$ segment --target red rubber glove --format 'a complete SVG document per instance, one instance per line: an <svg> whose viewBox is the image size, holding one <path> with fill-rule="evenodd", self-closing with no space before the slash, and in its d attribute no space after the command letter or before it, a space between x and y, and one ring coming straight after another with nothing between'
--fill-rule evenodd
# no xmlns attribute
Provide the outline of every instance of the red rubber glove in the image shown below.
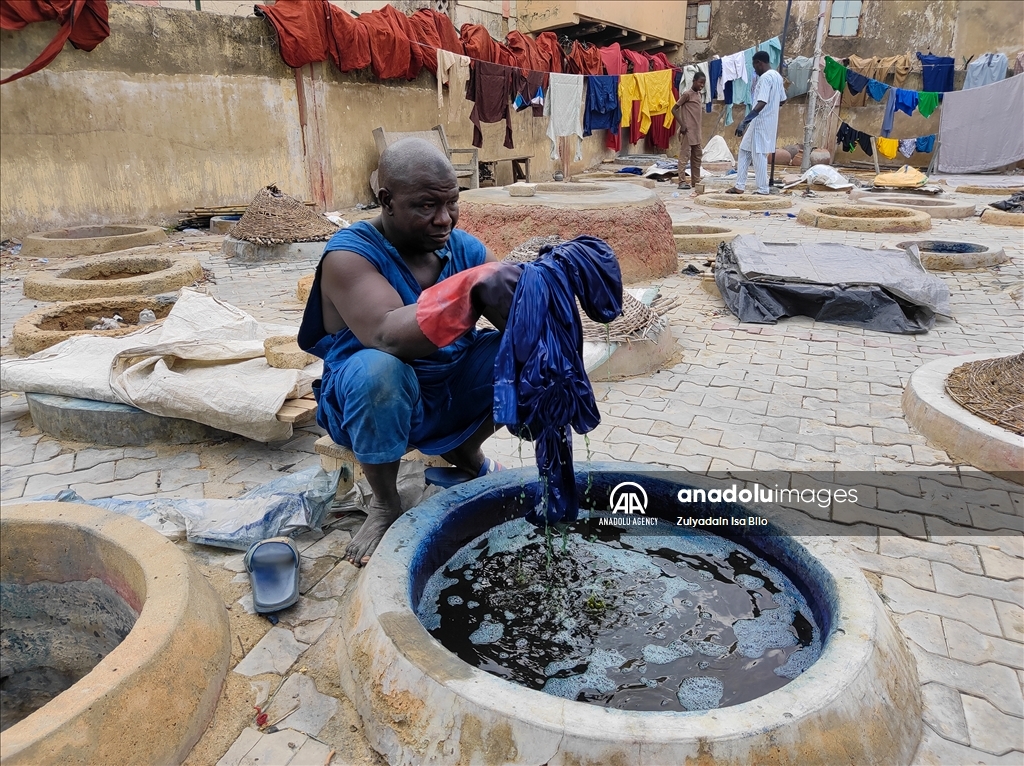
<svg viewBox="0 0 1024 766"><path fill-rule="evenodd" d="M487 311L489 319L496 309L499 318L506 318L521 270L516 265L490 262L460 272L422 291L417 303L416 320L425 337L439 348L449 345L474 327L481 315Z"/></svg>

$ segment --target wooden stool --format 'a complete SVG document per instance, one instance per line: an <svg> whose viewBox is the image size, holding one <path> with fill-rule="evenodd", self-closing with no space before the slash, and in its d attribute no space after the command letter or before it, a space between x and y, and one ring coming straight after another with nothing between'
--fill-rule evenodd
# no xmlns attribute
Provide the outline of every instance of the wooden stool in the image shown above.
<svg viewBox="0 0 1024 766"><path fill-rule="evenodd" d="M339 498L345 495L364 474L358 461L350 450L334 442L328 434L319 438L314 444L314 450L320 457L321 467L328 473L341 469L341 474L335 497ZM426 455L414 449L407 452L403 458L405 460L419 460L429 467L445 467L450 464L440 456Z"/></svg>

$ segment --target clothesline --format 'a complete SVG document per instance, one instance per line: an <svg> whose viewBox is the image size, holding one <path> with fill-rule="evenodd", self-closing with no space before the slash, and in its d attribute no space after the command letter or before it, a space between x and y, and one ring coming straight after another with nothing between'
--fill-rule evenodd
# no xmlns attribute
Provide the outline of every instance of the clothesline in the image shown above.
<svg viewBox="0 0 1024 766"><path fill-rule="evenodd" d="M888 159L893 159L898 152L909 158L916 152L928 153L934 150L936 134L900 139L891 138L884 136L876 136L855 129L843 120L836 134L836 141L842 145L843 151L852 152L857 145L869 156L873 156L873 150L876 146L880 154Z"/></svg>

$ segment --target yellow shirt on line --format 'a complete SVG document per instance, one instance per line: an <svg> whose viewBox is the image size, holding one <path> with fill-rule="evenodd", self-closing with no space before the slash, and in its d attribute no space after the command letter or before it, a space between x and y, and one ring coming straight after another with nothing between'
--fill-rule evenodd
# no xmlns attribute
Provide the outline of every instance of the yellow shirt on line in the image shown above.
<svg viewBox="0 0 1024 766"><path fill-rule="evenodd" d="M632 102L640 101L640 133L646 135L649 129L652 117L661 114L665 115L664 126L669 129L675 120L671 112L675 102L672 92L672 71L668 69L654 72L620 75L618 92L622 114L621 127L629 127L632 119Z"/></svg>

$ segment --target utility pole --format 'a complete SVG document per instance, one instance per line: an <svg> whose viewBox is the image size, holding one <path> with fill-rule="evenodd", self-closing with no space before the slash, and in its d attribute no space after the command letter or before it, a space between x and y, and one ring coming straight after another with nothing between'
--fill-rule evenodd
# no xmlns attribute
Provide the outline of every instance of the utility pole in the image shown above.
<svg viewBox="0 0 1024 766"><path fill-rule="evenodd" d="M784 58L786 40L790 18L792 0L787 0L787 3L783 29L781 37L780 50L780 59L778 69L780 76L784 65ZM772 157L769 186L776 186L775 175L775 153L773 150Z"/></svg>
<svg viewBox="0 0 1024 766"><path fill-rule="evenodd" d="M810 168L812 146L815 122L815 117L818 95L818 86L820 74L818 63L821 58L824 32L825 18L828 6L828 0L819 0L819 10L808 99L807 112L807 119L804 131L804 149L801 164L801 173L805 172Z"/></svg>

